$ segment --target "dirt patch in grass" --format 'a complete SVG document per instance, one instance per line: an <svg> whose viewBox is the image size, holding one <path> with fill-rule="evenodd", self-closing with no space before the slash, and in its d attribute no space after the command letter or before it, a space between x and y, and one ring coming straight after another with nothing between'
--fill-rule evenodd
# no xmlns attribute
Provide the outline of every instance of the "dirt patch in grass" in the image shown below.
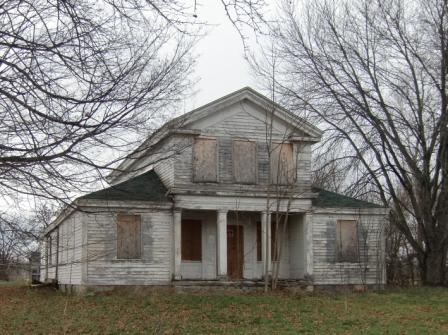
<svg viewBox="0 0 448 335"><path fill-rule="evenodd" d="M295 334L299 333L344 334L446 334L448 330L448 290L439 288L390 291L382 293L366 293L329 295L321 294L317 295L255 294L234 295L224 294L175 294L167 290L148 290L144 294L117 292L85 297L65 295L52 289L31 289L26 287L8 286L0 286L0 334L99 334L231 334Z"/></svg>

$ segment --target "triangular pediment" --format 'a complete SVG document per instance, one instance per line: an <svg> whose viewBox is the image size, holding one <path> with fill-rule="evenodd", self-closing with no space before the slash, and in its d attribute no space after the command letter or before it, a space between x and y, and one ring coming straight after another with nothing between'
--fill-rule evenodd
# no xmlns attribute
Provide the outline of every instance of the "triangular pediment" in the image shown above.
<svg viewBox="0 0 448 335"><path fill-rule="evenodd" d="M231 135L237 136L242 131L253 131L259 135L261 133L265 134L271 127L274 134L285 137L298 137L314 141L318 141L321 136L321 131L317 128L309 123L305 120L290 113L264 96L249 88L244 88L184 115L178 118L177 126L186 129L199 129L202 131L207 130L226 131Z"/></svg>

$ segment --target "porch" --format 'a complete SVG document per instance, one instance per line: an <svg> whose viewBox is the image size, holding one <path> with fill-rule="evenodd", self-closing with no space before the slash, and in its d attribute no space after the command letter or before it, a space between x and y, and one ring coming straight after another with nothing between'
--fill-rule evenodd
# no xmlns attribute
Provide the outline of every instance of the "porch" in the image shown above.
<svg viewBox="0 0 448 335"><path fill-rule="evenodd" d="M174 213L174 279L180 285L197 285L201 280L205 286L221 285L226 282L230 285L242 285L255 287L260 285L266 273L270 276L278 270L278 278L282 280L297 281L301 286L312 273L312 235L311 214L303 212L289 213L286 226L274 223L280 218L274 213L269 215L265 212L245 211L177 209ZM281 246L277 250L272 249L277 245Z"/></svg>

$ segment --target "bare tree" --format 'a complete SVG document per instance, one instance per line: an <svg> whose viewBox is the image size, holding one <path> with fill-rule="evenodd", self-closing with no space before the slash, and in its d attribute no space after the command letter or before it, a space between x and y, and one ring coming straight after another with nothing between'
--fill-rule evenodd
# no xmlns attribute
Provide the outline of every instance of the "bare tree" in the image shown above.
<svg viewBox="0 0 448 335"><path fill-rule="evenodd" d="M169 105L181 98L188 87L192 63L189 53L198 32L184 16L184 9L179 2L106 0L102 1L79 0L73 1L39 1L15 0L0 2L0 191L3 196L14 196L19 193L51 199L66 198L72 194L69 190L77 192L88 182L86 178L99 169L111 169L114 161L110 156L110 149L128 149L136 139L138 131L148 133Z"/></svg>
<svg viewBox="0 0 448 335"><path fill-rule="evenodd" d="M448 244L448 94L446 89L448 68L448 2L438 0L387 0L285 2L281 16L271 33L276 51L281 54L283 60L276 76L276 89L292 109L314 115L316 121L326 132L326 148L345 160L346 174L365 186L369 185L384 204L390 206L395 223L415 251L424 283L430 285L442 285L445 279ZM269 69L259 69L259 74L268 77ZM401 191L405 192L407 201L402 201Z"/></svg>

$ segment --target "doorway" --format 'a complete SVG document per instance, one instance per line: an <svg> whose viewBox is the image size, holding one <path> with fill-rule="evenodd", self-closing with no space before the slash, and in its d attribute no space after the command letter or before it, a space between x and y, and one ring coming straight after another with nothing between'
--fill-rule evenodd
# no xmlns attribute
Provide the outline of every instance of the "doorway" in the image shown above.
<svg viewBox="0 0 448 335"><path fill-rule="evenodd" d="M229 279L234 280L243 279L244 252L244 233L243 226L239 225L227 225L227 265L228 275Z"/></svg>

